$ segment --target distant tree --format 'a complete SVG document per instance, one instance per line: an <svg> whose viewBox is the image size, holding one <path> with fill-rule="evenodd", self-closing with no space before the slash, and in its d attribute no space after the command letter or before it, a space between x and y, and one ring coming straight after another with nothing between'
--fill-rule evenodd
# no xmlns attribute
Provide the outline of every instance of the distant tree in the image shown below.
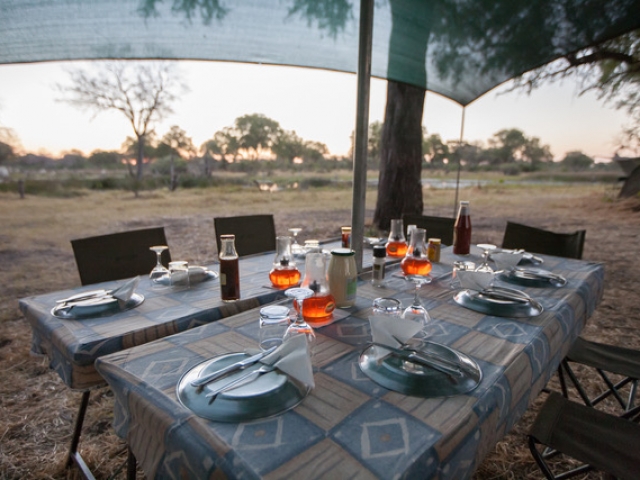
<svg viewBox="0 0 640 480"><path fill-rule="evenodd" d="M328 155L329 151L327 146L323 143L315 141L306 141L304 144L304 148L303 157L305 161L316 162L316 163L324 160L326 155Z"/></svg>
<svg viewBox="0 0 640 480"><path fill-rule="evenodd" d="M15 157L15 153L14 148L10 145L6 143L0 141L0 164L12 159Z"/></svg>
<svg viewBox="0 0 640 480"><path fill-rule="evenodd" d="M114 151L110 151L94 150L90 155L88 159L88 164L101 168L116 168L122 165L122 154L118 152Z"/></svg>
<svg viewBox="0 0 640 480"><path fill-rule="evenodd" d="M273 143L271 149L278 159L284 160L289 164L293 164L295 158L301 158L305 155L306 151L305 143L303 139L297 135L295 131L287 131L281 130L278 134Z"/></svg>
<svg viewBox="0 0 640 480"><path fill-rule="evenodd" d="M235 162L239 153L240 141L238 132L232 127L226 127L214 134L213 138L203 143L201 150L205 155L209 155L213 158L217 158L221 161L222 169L226 169L226 165L229 161L228 156L231 156L231 162Z"/></svg>
<svg viewBox="0 0 640 480"><path fill-rule="evenodd" d="M577 171L586 170L590 168L595 163L594 159L588 156L580 151L572 151L567 153L562 161L560 162L562 166L570 170Z"/></svg>
<svg viewBox="0 0 640 480"><path fill-rule="evenodd" d="M270 150L277 138L281 130L280 126L278 122L269 118L262 114L249 114L235 119L235 127L239 135L239 147L245 150L254 152L254 158L259 158L260 152L264 150Z"/></svg>
<svg viewBox="0 0 640 480"><path fill-rule="evenodd" d="M150 163L151 159L156 158L156 151L157 139L154 131L150 131L145 137L145 140L141 147L138 139L131 137L127 137L121 146L121 150L127 159L126 164L131 176L136 176L132 169L130 158L134 158L134 164L137 164L141 149L142 149L142 160L144 164Z"/></svg>
<svg viewBox="0 0 640 480"><path fill-rule="evenodd" d="M157 157L169 157L170 163L170 190L173 191L177 188L177 179L175 167L175 161L176 157L181 159L190 158L196 151L191 138L187 136L186 132L177 126L172 126L168 132L162 137L156 149Z"/></svg>
<svg viewBox="0 0 640 480"><path fill-rule="evenodd" d="M57 85L63 96L60 100L82 109L91 110L97 114L104 111L113 110L122 112L131 124L137 141L136 170L135 178L139 183L143 174L145 144L148 134L153 131L154 124L173 112L171 105L177 98L179 93L186 88L181 82L174 64L163 62L143 62L112 61L98 63L96 69L92 72L81 69L70 70L71 85Z"/></svg>
<svg viewBox="0 0 640 480"><path fill-rule="evenodd" d="M548 145L540 145L540 140L536 137L529 138L520 129L503 129L498 132L488 141L489 147L484 153L484 157L493 166L514 163L521 163L527 166L528 170L534 170L538 169L541 163L552 161L552 155Z"/></svg>
<svg viewBox="0 0 640 480"><path fill-rule="evenodd" d="M433 134L429 136L423 136L423 153L429 165L434 168L443 168L449 159L451 153L447 144L443 142L439 134Z"/></svg>
<svg viewBox="0 0 640 480"><path fill-rule="evenodd" d="M0 126L0 164L7 161L11 160L17 157L20 146L20 142L15 132L11 129L6 127Z"/></svg>

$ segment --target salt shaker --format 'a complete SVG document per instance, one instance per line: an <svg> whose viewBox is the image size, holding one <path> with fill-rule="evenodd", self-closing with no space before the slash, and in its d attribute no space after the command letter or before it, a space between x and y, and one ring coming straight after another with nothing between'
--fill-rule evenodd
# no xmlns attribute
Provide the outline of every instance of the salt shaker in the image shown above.
<svg viewBox="0 0 640 480"><path fill-rule="evenodd" d="M382 287L385 275L386 247L383 245L377 245L373 247L373 256L372 279L371 281L373 286L378 287Z"/></svg>

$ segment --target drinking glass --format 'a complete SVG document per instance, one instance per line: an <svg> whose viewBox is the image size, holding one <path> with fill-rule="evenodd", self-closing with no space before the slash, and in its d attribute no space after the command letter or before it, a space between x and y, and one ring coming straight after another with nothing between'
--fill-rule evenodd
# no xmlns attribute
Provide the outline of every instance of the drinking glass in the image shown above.
<svg viewBox="0 0 640 480"><path fill-rule="evenodd" d="M475 271L485 272L489 272L493 273L493 270L489 264L489 258L490 252L496 249L496 246L491 244L478 244L477 246L483 250L483 263L476 268Z"/></svg>
<svg viewBox="0 0 640 480"><path fill-rule="evenodd" d="M308 344L310 355L312 355L316 340L316 337L312 327L305 322L303 314L303 308L304 300L313 296L315 291L307 288L290 288L284 292L287 297L293 300L297 308L293 309L297 311L295 319L289 325L284 335L284 341L294 336L301 335L305 335Z"/></svg>
<svg viewBox="0 0 640 480"><path fill-rule="evenodd" d="M184 261L173 261L169 263L169 268L171 284L172 287L181 287L188 288L190 287L189 276L189 269L188 262Z"/></svg>
<svg viewBox="0 0 640 480"><path fill-rule="evenodd" d="M293 255L301 255L305 253L305 251L303 247L297 242L297 236L302 230L302 228L296 227L292 227L294 228L289 228L288 230L291 234L293 238L293 241L291 245L291 250Z"/></svg>
<svg viewBox="0 0 640 480"><path fill-rule="evenodd" d="M381 297L377 298L373 301L373 315L385 316L394 317L401 317L401 302L395 298L385 297Z"/></svg>
<svg viewBox="0 0 640 480"><path fill-rule="evenodd" d="M159 245L157 246L151 246L150 250L156 253L157 258L157 262L155 266L150 273L150 278L153 282L157 282L167 277L170 273L169 269L163 266L162 262L161 257L163 251L168 250L169 247L165 245Z"/></svg>
<svg viewBox="0 0 640 480"><path fill-rule="evenodd" d="M422 285L430 282L429 277L420 275L408 275L404 277L415 285L414 296L412 304L407 307L402 314L403 319L419 323L421 326L421 330L418 335L422 337L426 337L426 327L431 319L426 309L421 302L418 293Z"/></svg>
<svg viewBox="0 0 640 480"><path fill-rule="evenodd" d="M259 347L264 351L276 346L282 344L285 333L290 322L290 309L283 305L269 305L260 309L259 330Z"/></svg>

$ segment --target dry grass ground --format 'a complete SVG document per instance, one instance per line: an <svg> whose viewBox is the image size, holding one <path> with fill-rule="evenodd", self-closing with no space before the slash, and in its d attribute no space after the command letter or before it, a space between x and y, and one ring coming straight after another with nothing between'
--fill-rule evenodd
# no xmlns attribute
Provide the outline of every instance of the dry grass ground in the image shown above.
<svg viewBox="0 0 640 480"><path fill-rule="evenodd" d="M0 411L0 479L61 479L75 476L64 469L64 461L80 394L69 390L48 367L47 360L30 356L30 329L18 310L17 302L20 298L80 285L69 239L155 225L164 225L174 258L184 258L194 263L206 263L216 256L212 216L248 213L274 213L278 232L284 233L289 226L303 226L302 239L337 236L341 225L350 223L351 190L329 189L262 193L252 189L219 189L145 193L137 199L127 192L87 192L76 198L28 197L22 200L11 194L0 194ZM640 261L640 214L638 201L616 202L611 199L616 194L607 186L509 186L498 184L493 186L463 190L462 197L471 201L475 243L500 243L507 218L562 232L587 228L584 259L606 264L606 283L603 301L584 332L586 337L640 349L639 321ZM93 393L81 445L85 459L100 478L108 478L124 460L124 443L113 434L110 423L113 401L110 390L102 388ZM542 478L534 467L524 442L524 436L539 404L540 398L513 432L497 445L478 470L475 478ZM425 214L450 216L453 210L454 192L443 190L424 190ZM367 199L369 221L375 200L375 192L369 191Z"/></svg>

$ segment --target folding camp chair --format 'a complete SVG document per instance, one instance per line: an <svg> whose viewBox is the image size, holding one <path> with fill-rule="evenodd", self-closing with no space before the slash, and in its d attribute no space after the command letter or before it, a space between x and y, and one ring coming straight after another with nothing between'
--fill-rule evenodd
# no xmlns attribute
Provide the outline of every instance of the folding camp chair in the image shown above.
<svg viewBox="0 0 640 480"><path fill-rule="evenodd" d="M446 217L429 216L405 214L403 217L403 222L405 230L405 237L408 225L415 225L419 228L423 228L427 230L427 238L440 238L443 245L453 245L453 234L455 219Z"/></svg>
<svg viewBox="0 0 640 480"><path fill-rule="evenodd" d="M630 411L622 418L569 401L557 393L551 393L538 414L529 432L529 447L536 462L543 473L548 479L565 479L594 470L603 471L622 479L637 479L640 466L640 450L638 446L640 439L640 426L636 423L640 414L640 407ZM549 464L550 459L564 453L584 464L556 475ZM537 445L542 445L546 447L540 451Z"/></svg>
<svg viewBox="0 0 640 480"><path fill-rule="evenodd" d="M168 245L163 226L71 240L72 247L81 281L83 285L121 279L149 273L157 263L157 255L148 248L157 245ZM93 475L78 451L78 447L91 390L83 390L81 400L77 416L66 466L76 465L85 479L94 479ZM129 451L127 478L135 478L135 460ZM166 265L171 260L169 251L165 250L162 254L162 260Z"/></svg>
<svg viewBox="0 0 640 480"><path fill-rule="evenodd" d="M567 384L565 376L569 379L586 405L593 407L609 396L613 396L625 411L633 407L640 376L640 351L594 342L578 337L559 367L558 374L563 395L568 398ZM585 235L584 229L571 233L557 233L508 221L502 245L506 248L523 248L532 252L578 259L582 258ZM571 368L570 363L579 363L594 368L603 380L606 390L591 399ZM621 390L628 385L629 390L626 401L621 397ZM624 377L615 381L609 378L611 373Z"/></svg>
<svg viewBox="0 0 640 480"><path fill-rule="evenodd" d="M264 252L275 251L276 247L276 242L275 227L273 215L267 214L256 215L225 217L214 217L214 225L217 248L218 252L220 251L220 236L226 234L234 234L236 251L240 257Z"/></svg>

